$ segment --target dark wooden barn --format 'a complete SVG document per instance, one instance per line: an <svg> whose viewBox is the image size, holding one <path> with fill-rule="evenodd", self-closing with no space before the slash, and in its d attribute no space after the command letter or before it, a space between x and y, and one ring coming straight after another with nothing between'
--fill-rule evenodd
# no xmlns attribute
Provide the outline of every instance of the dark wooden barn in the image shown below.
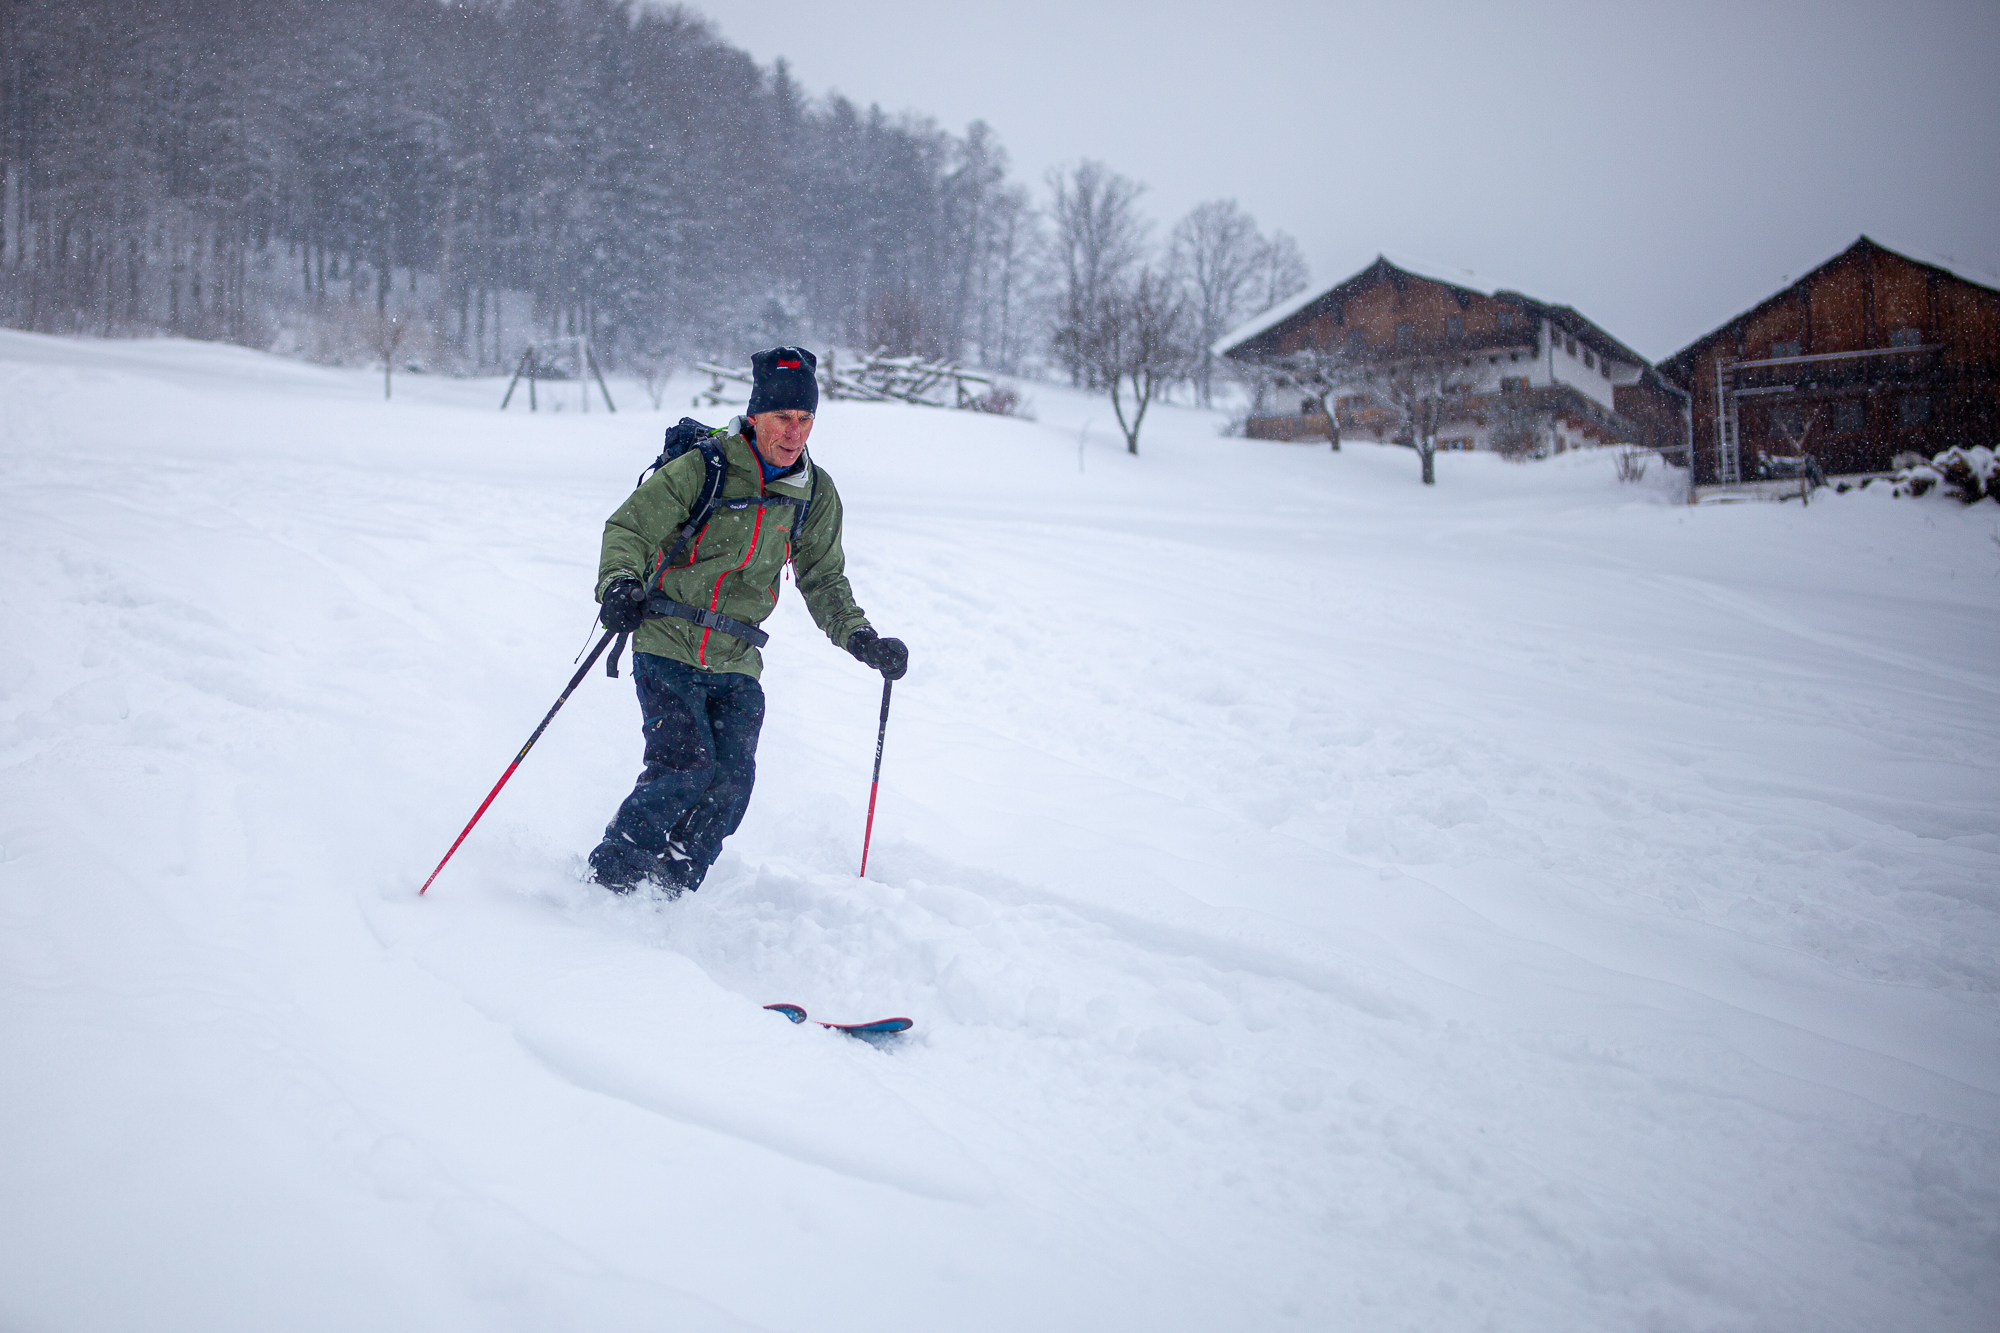
<svg viewBox="0 0 2000 1333"><path fill-rule="evenodd" d="M1810 454L1827 473L1848 474L1887 470L1900 453L1932 454L1954 445L2000 444L2000 292L1954 266L1901 254L1864 237L1796 282L1660 363L1659 370L1688 394L1692 402L1697 481L1705 484L1747 482L1781 465L1770 461Z"/></svg>

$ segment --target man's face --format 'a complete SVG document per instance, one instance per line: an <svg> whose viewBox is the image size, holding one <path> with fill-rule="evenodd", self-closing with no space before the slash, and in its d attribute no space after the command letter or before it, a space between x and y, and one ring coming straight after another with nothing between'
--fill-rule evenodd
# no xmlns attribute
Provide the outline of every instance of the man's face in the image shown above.
<svg viewBox="0 0 2000 1333"><path fill-rule="evenodd" d="M769 463L782 467L789 467L797 461L804 449L814 422L814 413L799 410L780 410L756 414L749 418L753 428L758 449Z"/></svg>

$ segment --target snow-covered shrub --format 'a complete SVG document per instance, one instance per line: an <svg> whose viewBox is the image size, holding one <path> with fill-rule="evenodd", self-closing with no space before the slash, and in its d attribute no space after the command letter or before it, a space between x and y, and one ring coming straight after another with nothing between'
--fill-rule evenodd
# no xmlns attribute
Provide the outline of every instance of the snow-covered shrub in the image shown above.
<svg viewBox="0 0 2000 1333"><path fill-rule="evenodd" d="M1644 479L1647 469L1648 457L1644 450L1626 448L1618 454L1616 461L1618 479L1622 482L1635 483Z"/></svg>
<svg viewBox="0 0 2000 1333"><path fill-rule="evenodd" d="M1548 456L1549 442L1555 424L1553 416L1549 411L1528 401L1526 394L1503 394L1500 401L1489 413L1490 447L1504 459L1515 462L1524 462Z"/></svg>
<svg viewBox="0 0 2000 1333"><path fill-rule="evenodd" d="M1942 480L1941 474L1929 464L1920 464L1901 469L1892 479L1892 494L1901 497L1919 497L1929 492Z"/></svg>
<svg viewBox="0 0 2000 1333"><path fill-rule="evenodd" d="M1860 483L1863 490L1878 480L1886 482L1896 497L1919 497L1941 487L1943 492L1969 505L1989 496L2000 501L2000 460L1993 449L1983 446L1949 448L1925 462L1908 455L1897 455L1899 470L1887 478L1871 478Z"/></svg>
<svg viewBox="0 0 2000 1333"><path fill-rule="evenodd" d="M1035 419L1031 404L1020 395L1017 390L1007 384L996 384L984 395L974 400L976 409L985 413L1017 417L1031 421Z"/></svg>
<svg viewBox="0 0 2000 1333"><path fill-rule="evenodd" d="M1973 504L1990 495L2000 501L2000 461L1990 447L1974 446L1970 448L1955 447L1937 455L1930 465L1940 476L1946 492L1965 504Z"/></svg>

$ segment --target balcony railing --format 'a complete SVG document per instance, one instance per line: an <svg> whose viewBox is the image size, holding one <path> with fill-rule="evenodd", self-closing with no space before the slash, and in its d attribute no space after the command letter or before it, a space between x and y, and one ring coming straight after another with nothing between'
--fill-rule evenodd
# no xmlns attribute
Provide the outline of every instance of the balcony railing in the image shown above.
<svg viewBox="0 0 2000 1333"><path fill-rule="evenodd" d="M1877 386L1894 387L1934 381L1942 374L1942 347L1936 344L1901 348L1872 349L1856 352L1819 354L1738 362L1731 367L1734 389L1740 396L1799 391L1861 388Z"/></svg>

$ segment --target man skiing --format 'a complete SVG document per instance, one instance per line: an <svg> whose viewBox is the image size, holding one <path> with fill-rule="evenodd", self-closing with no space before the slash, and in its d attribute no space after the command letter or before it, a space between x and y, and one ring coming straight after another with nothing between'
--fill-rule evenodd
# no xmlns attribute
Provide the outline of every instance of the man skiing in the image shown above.
<svg viewBox="0 0 2000 1333"><path fill-rule="evenodd" d="M900 640L879 637L855 602L844 569L841 502L832 480L805 451L819 400L815 356L802 348L780 347L753 354L753 390L745 415L658 469L618 508L605 525L597 587L602 623L609 631L634 633L633 671L642 712L645 767L589 858L595 881L620 894L650 881L674 895L697 888L745 812L755 776L755 752L764 712L758 625L775 607L783 568L788 561L814 621L834 643L893 681L907 669L907 649ZM683 541L691 517L698 519L714 453L728 465L706 520Z"/></svg>

